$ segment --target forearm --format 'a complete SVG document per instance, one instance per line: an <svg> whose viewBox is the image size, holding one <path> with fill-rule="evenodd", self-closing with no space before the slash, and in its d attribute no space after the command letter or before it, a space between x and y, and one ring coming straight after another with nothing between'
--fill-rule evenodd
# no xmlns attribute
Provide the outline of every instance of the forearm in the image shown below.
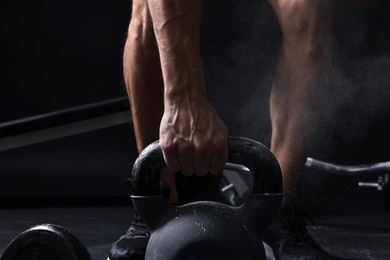
<svg viewBox="0 0 390 260"><path fill-rule="evenodd" d="M147 3L142 0L133 0L132 11L132 18L129 26L128 35L124 51L123 62L124 78L129 96L130 100L134 130L137 142L138 151L140 152L150 143L158 139L159 135L159 127L163 111L163 83L158 51L154 34L152 22L148 9Z"/></svg>
<svg viewBox="0 0 390 260"><path fill-rule="evenodd" d="M164 95L164 100L166 107L173 103L180 102L184 100L195 100L198 98L205 98L206 94L204 83L202 66L200 54L200 34L201 4L201 0L148 0L149 8L152 17L154 29L158 45L165 88Z"/></svg>

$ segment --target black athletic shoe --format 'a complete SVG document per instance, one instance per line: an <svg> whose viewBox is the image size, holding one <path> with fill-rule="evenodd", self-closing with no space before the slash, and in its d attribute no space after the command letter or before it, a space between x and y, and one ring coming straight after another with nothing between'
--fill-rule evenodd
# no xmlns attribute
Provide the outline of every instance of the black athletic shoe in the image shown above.
<svg viewBox="0 0 390 260"><path fill-rule="evenodd" d="M119 240L114 243L108 256L108 260L143 260L145 256L146 247L150 236L149 229L145 223L142 220L139 215L135 211L133 220L130 227L124 235L119 238Z"/></svg>
<svg viewBox="0 0 390 260"><path fill-rule="evenodd" d="M294 259L306 259L304 260L312 259L321 260L334 259L325 252L310 236L306 228L306 223L305 218L312 222L312 221L308 214L296 207L295 196L294 194L287 192L282 206L277 215L272 222L266 229L263 235L263 239L272 249L276 260L283 259L281 260Z"/></svg>

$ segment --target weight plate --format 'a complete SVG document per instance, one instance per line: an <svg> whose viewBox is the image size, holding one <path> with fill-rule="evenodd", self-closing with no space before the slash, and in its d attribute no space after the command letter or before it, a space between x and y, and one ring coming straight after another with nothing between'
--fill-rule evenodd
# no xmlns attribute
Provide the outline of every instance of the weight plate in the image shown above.
<svg viewBox="0 0 390 260"><path fill-rule="evenodd" d="M8 245L0 259L3 260L92 260L85 246L72 234L64 228L56 225L48 224L43 224L31 228L25 231L18 236Z"/></svg>

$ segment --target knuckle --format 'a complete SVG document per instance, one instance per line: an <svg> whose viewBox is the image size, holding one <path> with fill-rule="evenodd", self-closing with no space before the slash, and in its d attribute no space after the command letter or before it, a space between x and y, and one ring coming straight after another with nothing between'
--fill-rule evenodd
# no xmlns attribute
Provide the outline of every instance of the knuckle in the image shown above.
<svg viewBox="0 0 390 260"><path fill-rule="evenodd" d="M214 149L217 151L222 151L226 150L227 144L226 138L218 137L214 139L213 142Z"/></svg>
<svg viewBox="0 0 390 260"><path fill-rule="evenodd" d="M178 152L181 154L187 154L191 152L192 150L192 145L186 142L182 143L179 145Z"/></svg>
<svg viewBox="0 0 390 260"><path fill-rule="evenodd" d="M161 149L165 152L163 153L169 154L174 153L177 149L177 145L172 142L164 142L160 143L160 145Z"/></svg>
<svg viewBox="0 0 390 260"><path fill-rule="evenodd" d="M208 145L205 143L198 143L200 144L196 144L195 147L195 153L200 155L204 155L209 149Z"/></svg>

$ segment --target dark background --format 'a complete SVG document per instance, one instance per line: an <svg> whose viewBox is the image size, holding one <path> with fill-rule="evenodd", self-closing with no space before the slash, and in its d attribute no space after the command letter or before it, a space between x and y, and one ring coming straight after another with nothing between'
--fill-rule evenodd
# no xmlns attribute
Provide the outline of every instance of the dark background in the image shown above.
<svg viewBox="0 0 390 260"><path fill-rule="evenodd" d="M114 1L89 0L77 1L19 1L3 0L0 4L0 64L0 123L84 104L106 100L126 95L122 74L122 51L131 12L131 1L118 0ZM388 136L390 125L389 89L390 75L390 14L388 1L363 4L359 0L355 5L347 1L335 1L333 33L334 37L333 63L327 101L327 110L321 115L322 125L318 131L316 144L311 155L317 158L345 164L355 164L390 160L390 140ZM258 0L237 1L233 0L203 0L202 39L202 53L209 98L230 129L230 134L250 137L269 145L270 129L268 100L281 39L277 19L266 1ZM0 197L24 196L81 195L125 195L129 192L124 181L136 156L136 149L131 126L123 125L11 150L0 152Z"/></svg>

